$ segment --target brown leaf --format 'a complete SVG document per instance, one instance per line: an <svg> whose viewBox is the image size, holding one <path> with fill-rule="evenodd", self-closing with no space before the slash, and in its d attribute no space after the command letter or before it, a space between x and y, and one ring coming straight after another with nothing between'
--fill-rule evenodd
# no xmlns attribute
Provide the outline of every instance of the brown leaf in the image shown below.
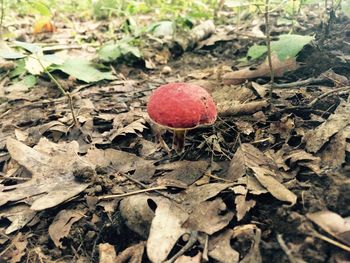
<svg viewBox="0 0 350 263"><path fill-rule="evenodd" d="M174 263L201 263L202 261L201 262L202 257L202 253L200 252L198 252L195 256L191 257L192 256L187 256L183 255L176 259Z"/></svg>
<svg viewBox="0 0 350 263"><path fill-rule="evenodd" d="M8 245L8 249L4 250L0 253L1 255L0 260L2 259L6 260L4 262L14 263L23 262L22 257L26 255L26 249L28 244L27 237L21 233L18 233L12 240L10 244Z"/></svg>
<svg viewBox="0 0 350 263"><path fill-rule="evenodd" d="M133 175L135 179L148 181L153 175L155 171L155 167L152 162L139 157L133 154L122 151L111 149L102 150L96 148L88 150L88 151L85 157L88 161L92 163L101 167L107 167L109 166L115 170L122 173L127 173L133 171L135 171Z"/></svg>
<svg viewBox="0 0 350 263"><path fill-rule="evenodd" d="M51 239L52 239L55 245L60 248L64 248L62 244L61 239L68 236L71 228L74 223L78 221L84 216L87 211L88 210L62 210L55 216L54 220L50 226L48 231Z"/></svg>
<svg viewBox="0 0 350 263"><path fill-rule="evenodd" d="M17 205L5 208L1 210L0 211L0 218L6 218L11 221L11 225L6 228L5 234L9 234L15 231L20 229L26 225L33 219L36 214L36 211L31 210L29 206L25 204L17 204Z"/></svg>
<svg viewBox="0 0 350 263"><path fill-rule="evenodd" d="M183 226L192 230L200 231L206 233L210 235L222 229L229 224L232 219L234 214L232 212L228 211L226 205L221 198L217 198L212 201L205 201L196 206L193 211L183 225Z"/></svg>
<svg viewBox="0 0 350 263"><path fill-rule="evenodd" d="M308 213L306 216L325 231L336 238L340 240L349 246L350 246L350 218L343 218L339 215L336 213L329 211L321 211L313 213Z"/></svg>
<svg viewBox="0 0 350 263"><path fill-rule="evenodd" d="M139 195L131 196L123 199L120 203L120 211L121 215L125 221L126 225L132 230L137 233L144 238L148 237L152 221L154 217L154 212L150 206L150 202L152 202L156 205L159 200L159 197L147 195Z"/></svg>
<svg viewBox="0 0 350 263"><path fill-rule="evenodd" d="M328 141L329 141L330 137L334 135L340 131L350 124L350 114L349 116L350 108L350 103L342 101L339 105L334 113L323 123L314 130L309 131L305 136L304 139L306 143L306 149L311 152L315 153L320 150L323 145Z"/></svg>
<svg viewBox="0 0 350 263"><path fill-rule="evenodd" d="M116 259L116 254L114 246L108 243L102 243L98 245L99 255L99 263L104 263L117 262Z"/></svg>
<svg viewBox="0 0 350 263"><path fill-rule="evenodd" d="M245 215L249 210L255 206L256 202L255 200L251 200L247 201L246 199L246 195L238 195L235 197L235 201L237 213L237 221L239 221L243 219Z"/></svg>
<svg viewBox="0 0 350 263"><path fill-rule="evenodd" d="M10 201L15 201L28 198L32 198L31 210L41 210L55 206L75 196L87 188L89 184L85 183L78 183L72 173L77 169L77 165L88 167L93 166L79 157L77 153L79 146L75 141L68 143L56 144L49 141L43 137L35 148L31 148L20 142L8 137L7 144L8 150L12 158L32 173L32 178L24 183L11 186L5 186L0 194L0 206Z"/></svg>
<svg viewBox="0 0 350 263"><path fill-rule="evenodd" d="M209 165L207 161L176 161L178 162L167 163L169 164L159 165L157 166L157 170L173 170L165 173L162 177L163 179L180 181L188 185L190 185L196 181L201 177L202 177L206 170L208 166Z"/></svg>
<svg viewBox="0 0 350 263"><path fill-rule="evenodd" d="M223 76L224 84L231 84L235 85L243 83L247 80L254 79L258 77L266 77L270 76L270 70L267 58L263 63L256 67L256 69L251 69L251 67L246 68L233 72L227 73ZM295 70L299 67L294 57L281 61L275 53L272 57L272 63L274 71L274 75L277 77L281 77L286 72Z"/></svg>
<svg viewBox="0 0 350 263"><path fill-rule="evenodd" d="M231 241L233 233L233 229L229 229L224 232L219 234L220 235L210 237L209 242L209 249L208 247L209 252L209 256L215 260L216 260L221 263L238 263L239 261L239 253L231 247Z"/></svg>
<svg viewBox="0 0 350 263"><path fill-rule="evenodd" d="M216 196L217 195L222 191L233 185L234 184L228 183L209 183L211 184L207 184L199 186L192 185L183 193L182 194L183 205L188 206L189 209L193 208L204 201Z"/></svg>
<svg viewBox="0 0 350 263"><path fill-rule="evenodd" d="M168 199L162 198L156 203L157 207L155 212L155 216L152 222L149 237L147 241L147 254L151 262L161 262L165 261L168 255L180 237L184 234L190 232L189 229L182 226L187 219L189 215L185 211L173 203L171 203Z"/></svg>
<svg viewBox="0 0 350 263"><path fill-rule="evenodd" d="M250 168L254 171L254 175L263 186L276 198L282 201L290 202L292 206L293 205L295 204L297 200L297 196L272 176L274 173L267 169L260 167L252 167Z"/></svg>
<svg viewBox="0 0 350 263"><path fill-rule="evenodd" d="M143 256L145 247L145 242L140 242L139 244L133 245L127 248L119 254L118 255L115 261L106 261L106 263L112 262L119 263L129 262L130 263L141 263L142 261Z"/></svg>

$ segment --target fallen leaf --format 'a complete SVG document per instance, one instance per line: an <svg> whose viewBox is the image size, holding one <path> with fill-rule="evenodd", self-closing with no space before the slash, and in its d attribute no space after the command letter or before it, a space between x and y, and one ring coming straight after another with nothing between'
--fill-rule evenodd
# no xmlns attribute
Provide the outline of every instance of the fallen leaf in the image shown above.
<svg viewBox="0 0 350 263"><path fill-rule="evenodd" d="M236 71L227 73L223 76L223 80L224 84L229 85L237 85L243 83L247 80L254 79L260 77L270 77L270 69L269 64L267 58L262 64L258 65L255 69L251 69L251 67L246 68ZM284 60L280 60L276 54L272 54L272 63L275 77L282 77L285 72L296 70L299 66L294 57L289 58Z"/></svg>
<svg viewBox="0 0 350 263"><path fill-rule="evenodd" d="M50 237L56 246L60 248L64 248L63 247L61 239L67 237L73 224L78 221L84 216L87 211L88 210L66 210L64 209L59 212L55 217L48 230Z"/></svg>
<svg viewBox="0 0 350 263"><path fill-rule="evenodd" d="M27 236L22 234L23 233L18 233L12 240L10 244L8 245L8 249L2 251L1 254L0 260L3 258L4 262L13 263L23 262L22 259L26 254L26 250L28 245Z"/></svg>
<svg viewBox="0 0 350 263"><path fill-rule="evenodd" d="M271 194L272 195L279 200L289 202L293 205L295 204L297 200L297 196L272 176L274 173L267 169L260 167L252 167L250 168L254 171L254 175L258 180Z"/></svg>
<svg viewBox="0 0 350 263"><path fill-rule="evenodd" d="M188 185L192 184L193 183L203 176L209 164L205 161L178 161L176 162L172 162L167 164L159 165L157 166L157 170L173 170L169 172L165 172L162 177L162 179L169 180L173 180L180 181Z"/></svg>
<svg viewBox="0 0 350 263"><path fill-rule="evenodd" d="M118 255L115 261L106 261L106 263L112 262L119 263L129 262L132 263L141 263L142 261L145 248L145 242L140 242L140 243L133 245L127 248L120 253Z"/></svg>
<svg viewBox="0 0 350 263"><path fill-rule="evenodd" d="M203 202L217 195L222 191L233 185L234 184L228 183L210 183L205 185L197 186L193 185L186 189L184 193L181 193L182 203L184 205L190 210L196 207L198 204Z"/></svg>
<svg viewBox="0 0 350 263"><path fill-rule="evenodd" d="M152 221L154 217L154 212L151 208L152 202L156 206L158 200L159 202L159 197L147 195L139 194L140 195L131 196L123 199L120 203L120 208L119 206L120 213L124 220L126 225L132 230L136 233L138 233L141 237L146 238L148 237Z"/></svg>
<svg viewBox="0 0 350 263"><path fill-rule="evenodd" d="M239 261L239 254L236 250L232 248L231 243L232 236L233 234L233 229L229 229L221 233L216 236L215 235L210 237L209 242L209 246L208 251L209 256L215 260L221 263L238 263Z"/></svg>
<svg viewBox="0 0 350 263"><path fill-rule="evenodd" d="M99 263L106 263L117 262L116 259L117 259L116 252L114 246L108 243L101 243L98 245L99 257ZM122 262L121 260L120 262Z"/></svg>
<svg viewBox="0 0 350 263"><path fill-rule="evenodd" d="M195 256L191 257L192 256L187 256L183 255L176 259L174 263L201 263L202 261L201 262L202 257L202 253L200 252L198 252Z"/></svg>
<svg viewBox="0 0 350 263"><path fill-rule="evenodd" d="M222 229L227 226L232 219L234 215L232 212L228 211L226 205L221 198L217 198L212 201L204 201L194 208L188 219L184 222L183 226L192 230L199 231L206 233L210 235Z"/></svg>
<svg viewBox="0 0 350 263"><path fill-rule="evenodd" d="M329 211L321 211L313 213L309 213L305 216L320 227L329 234L343 242L349 246L350 246L350 218L342 218L339 214Z"/></svg>
<svg viewBox="0 0 350 263"><path fill-rule="evenodd" d="M187 219L188 215L185 211L167 199L164 198L157 202L157 207L155 212L155 216L152 222L149 237L147 241L147 254L151 262L157 263L164 262L172 249L180 237L186 233L190 233L189 229L182 226Z"/></svg>
<svg viewBox="0 0 350 263"><path fill-rule="evenodd" d="M72 173L76 170L78 165L92 168L92 165L77 155L79 145L74 141L69 143L55 144L43 137L35 148L31 148L20 142L11 138L7 138L7 148L12 158L27 169L32 175L31 179L24 183L11 186L5 186L0 194L0 206L5 204L10 201L16 201L24 199L32 198L32 203L30 208L33 210L42 210L53 207L75 196L87 188L89 184L85 183L78 183Z"/></svg>
<svg viewBox="0 0 350 263"><path fill-rule="evenodd" d="M350 108L350 103L348 102L341 101L336 110L327 120L315 129L310 131L305 135L304 140L306 143L306 149L311 152L314 153L318 152L325 143L329 141L330 137L334 135L343 129L350 124L350 118L349 114Z"/></svg>
<svg viewBox="0 0 350 263"><path fill-rule="evenodd" d="M26 225L33 219L36 214L36 211L31 210L29 205L24 204L17 204L17 205L4 208L0 210L0 218L7 218L10 222L11 220L11 225L7 227L5 234L9 234L15 231L20 229Z"/></svg>
<svg viewBox="0 0 350 263"><path fill-rule="evenodd" d="M133 176L135 179L145 181L149 180L154 174L155 168L152 161L145 160L133 154L122 151L111 149L102 150L95 148L93 149L89 149L85 157L88 161L100 167L111 167L116 171L122 173L126 173L134 171Z"/></svg>

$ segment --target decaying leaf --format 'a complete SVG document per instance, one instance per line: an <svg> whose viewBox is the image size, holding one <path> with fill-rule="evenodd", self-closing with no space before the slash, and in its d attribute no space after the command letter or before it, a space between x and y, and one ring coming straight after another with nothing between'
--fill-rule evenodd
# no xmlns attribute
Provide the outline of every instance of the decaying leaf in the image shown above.
<svg viewBox="0 0 350 263"><path fill-rule="evenodd" d="M221 198L217 198L212 201L205 201L196 206L193 211L183 225L183 226L192 230L199 231L206 233L210 235L222 229L227 226L233 217L233 213L227 210L226 204L222 200Z"/></svg>
<svg viewBox="0 0 350 263"><path fill-rule="evenodd" d="M109 262L123 263L125 262L136 263L140 263L142 262L145 246L145 242L140 242L140 243L133 245L125 249L125 250L118 254L117 259L116 257L115 261L106 261L106 263Z"/></svg>
<svg viewBox="0 0 350 263"><path fill-rule="evenodd" d="M217 195L222 191L233 185L234 184L228 183L209 183L211 184L207 184L199 186L191 185L182 195L182 204L186 206L190 210L196 206L200 203L205 201Z"/></svg>
<svg viewBox="0 0 350 263"><path fill-rule="evenodd" d="M330 137L334 135L342 130L350 124L350 114L349 116L350 108L350 103L342 101L339 105L334 113L323 123L314 130L310 130L305 136L304 139L306 143L306 149L310 152L314 153L318 152L325 143L329 141Z"/></svg>
<svg viewBox="0 0 350 263"><path fill-rule="evenodd" d="M88 161L92 163L101 167L109 167L113 168L116 172L125 173L134 171L133 176L135 179L148 181L152 177L155 171L155 167L151 161L148 161L133 154L125 152L112 149L101 150L101 149L94 148L94 149L89 149L85 157Z"/></svg>
<svg viewBox="0 0 350 263"><path fill-rule="evenodd" d="M15 263L23 262L21 257L25 256L28 243L27 238L27 236L22 234L23 233L18 233L12 240L7 249L1 252L0 257L1 255L0 260L4 260L4 262Z"/></svg>
<svg viewBox="0 0 350 263"><path fill-rule="evenodd" d="M150 260L155 263L161 262L165 261L168 255L173 247L181 236L185 234L190 232L188 228L183 227L183 223L187 220L188 216L187 212L182 209L173 203L164 198L157 202L157 207L155 212L155 216L152 222L149 237L147 241L147 254Z"/></svg>
<svg viewBox="0 0 350 263"><path fill-rule="evenodd" d="M239 254L236 250L232 248L231 243L231 241L233 232L232 228L227 230L215 236L210 237L209 242L209 256L215 260L216 260L221 263L238 263L239 261Z"/></svg>
<svg viewBox="0 0 350 263"><path fill-rule="evenodd" d="M131 196L124 199L120 202L120 211L121 215L124 219L127 226L132 230L137 233L144 238L148 237L152 221L154 217L154 212L150 206L152 202L156 206L158 200L159 202L159 197L147 195L134 195L136 196Z"/></svg>
<svg viewBox="0 0 350 263"><path fill-rule="evenodd" d="M144 129L148 129L147 128L145 125L145 119L141 118L137 120L136 120L133 122L124 127L122 127L114 131L110 134L109 138L111 141L115 139L115 138L119 136L129 134L127 133L132 133L143 132Z"/></svg>
<svg viewBox="0 0 350 263"><path fill-rule="evenodd" d="M339 214L329 211L318 211L320 212L310 213L307 214L307 218L308 218L320 227L325 231L339 240L350 246L350 218L342 218Z"/></svg>
<svg viewBox="0 0 350 263"><path fill-rule="evenodd" d="M258 77L268 77L270 74L270 70L267 58L263 63L256 67L256 69L251 69L250 67L246 68L236 71L224 74L223 79L225 84L233 84L235 85L243 83L247 80L254 79ZM289 58L284 60L280 60L276 54L272 54L272 63L274 71L274 75L277 77L281 77L286 72L295 70L299 67L296 61L295 57Z"/></svg>
<svg viewBox="0 0 350 263"><path fill-rule="evenodd" d="M52 239L55 245L60 248L64 248L63 247L61 239L68 236L71 228L74 223L80 220L84 216L87 211L88 210L64 210L66 209L62 210L55 216L54 220L50 226L48 231L51 239Z"/></svg>
<svg viewBox="0 0 350 263"><path fill-rule="evenodd" d="M296 195L286 188L282 183L287 176L279 170L275 162L259 150L250 144L241 144L231 161L228 173L228 178L233 181L239 180L239 182L246 185L250 193L257 194L261 193L261 186L267 190L276 198L282 201L290 202L293 206L297 199ZM257 179L257 183L254 179L253 178Z"/></svg>
<svg viewBox="0 0 350 263"><path fill-rule="evenodd" d="M79 157L77 153L79 146L75 141L68 143L56 144L49 141L43 137L35 148L31 148L20 142L10 137L7 141L7 147L12 159L16 160L19 164L23 166L32 174L32 178L24 183L11 186L5 186L0 194L0 206L5 204L10 201L15 201L24 200L31 198L31 210L41 210L55 206L75 196L87 188L89 184L77 182L72 173L77 169L77 165L87 167L93 167L90 163Z"/></svg>
<svg viewBox="0 0 350 263"><path fill-rule="evenodd" d="M205 161L177 161L179 162L174 162L157 166L157 170L171 170L170 172L166 172L162 177L162 179L175 180L177 180L189 185L193 183L199 179L205 172L209 164Z"/></svg>
<svg viewBox="0 0 350 263"><path fill-rule="evenodd" d="M0 218L6 218L11 221L11 225L7 227L5 234L9 234L23 227L33 219L36 214L36 211L31 210L29 205L24 204L17 204L17 205L9 207L4 208L0 210Z"/></svg>
<svg viewBox="0 0 350 263"><path fill-rule="evenodd" d="M239 221L244 218L245 214L252 208L255 206L256 202L255 200L246 200L248 191L244 186L240 185L233 187L233 191L234 191L236 195L235 198L236 209L237 213L236 218L237 216L237 221Z"/></svg>
<svg viewBox="0 0 350 263"><path fill-rule="evenodd" d="M116 259L117 258L116 253L114 246L108 243L102 243L98 245L99 255L99 263L104 263L117 262Z"/></svg>

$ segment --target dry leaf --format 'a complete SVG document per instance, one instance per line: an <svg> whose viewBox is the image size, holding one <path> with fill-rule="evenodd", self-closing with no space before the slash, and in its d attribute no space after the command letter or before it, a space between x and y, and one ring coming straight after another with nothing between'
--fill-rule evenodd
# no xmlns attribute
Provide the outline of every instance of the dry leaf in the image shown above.
<svg viewBox="0 0 350 263"><path fill-rule="evenodd" d="M127 248L119 254L118 255L115 261L107 261L109 262L122 263L126 262L133 263L141 263L142 261L143 256L145 247L145 242L140 242L139 244L133 245Z"/></svg>
<svg viewBox="0 0 350 263"><path fill-rule="evenodd" d="M254 79L260 77L266 77L270 76L270 70L267 58L265 61L254 69L251 69L251 67L245 68L234 72L226 73L223 77L224 84L230 84L237 85L243 83L247 80ZM276 54L272 54L272 63L275 77L281 77L286 72L296 70L299 66L294 57L281 61Z"/></svg>
<svg viewBox="0 0 350 263"><path fill-rule="evenodd" d="M2 251L0 254L1 255L0 260L3 258L4 262L13 263L23 262L22 257L26 255L26 249L28 244L27 237L21 233L18 233L12 240L10 244L8 245L8 249Z"/></svg>
<svg viewBox="0 0 350 263"><path fill-rule="evenodd" d="M315 153L320 150L325 143L329 141L330 137L334 135L343 129L350 124L350 114L349 116L350 108L350 103L342 101L339 105L334 113L323 123L315 129L310 131L305 135L304 139L306 143L306 149L311 152Z"/></svg>
<svg viewBox="0 0 350 263"><path fill-rule="evenodd" d="M159 165L157 166L157 170L172 170L172 171L164 173L164 174L161 179L169 180L173 180L180 181L186 184L186 185L190 185L196 181L201 177L202 177L205 172L207 169L208 165L209 165L207 161L176 161L178 162L167 163L169 164Z"/></svg>
<svg viewBox="0 0 350 263"><path fill-rule="evenodd" d="M154 219L153 219L148 240L147 241L147 254L152 263L157 263L164 262L172 249L180 237L186 233L191 232L181 225L188 219L188 215L185 211L169 201L168 199L163 198L158 201Z"/></svg>
<svg viewBox="0 0 350 263"><path fill-rule="evenodd" d="M111 149L102 150L95 148L93 149L89 149L85 157L88 160L92 163L101 167L110 167L118 172L122 173L126 173L134 171L133 176L134 178L142 181L146 181L150 179L154 175L155 169L153 162L145 160L133 154L122 151Z"/></svg>
<svg viewBox="0 0 350 263"><path fill-rule="evenodd" d="M195 256L191 257L192 256L187 256L183 255L176 259L174 263L201 263L202 261L201 262L202 257L202 253L200 252L198 252Z"/></svg>
<svg viewBox="0 0 350 263"><path fill-rule="evenodd" d="M88 210L64 210L66 209L62 210L55 216L54 220L50 226L48 231L51 239L52 239L55 245L60 248L64 248L63 247L61 239L68 236L71 228L74 223L80 220L84 216L87 211Z"/></svg>
<svg viewBox="0 0 350 263"><path fill-rule="evenodd" d="M339 214L329 211L318 211L320 212L310 213L307 214L307 218L308 218L320 227L325 231L336 238L340 240L349 246L350 246L350 218L342 218Z"/></svg>
<svg viewBox="0 0 350 263"><path fill-rule="evenodd" d="M183 193L181 193L183 202L181 203L184 205L190 210L195 207L200 203L209 199L216 196L217 195L222 191L233 185L234 184L228 183L209 183L211 184L207 184L199 186L192 185Z"/></svg>
<svg viewBox="0 0 350 263"><path fill-rule="evenodd" d="M238 263L239 261L239 254L236 250L231 247L231 241L233 233L233 229L229 229L224 232L219 234L220 235L210 237L209 242L209 256L215 260L221 263Z"/></svg>
<svg viewBox="0 0 350 263"><path fill-rule="evenodd" d="M282 201L290 202L292 206L293 205L295 204L297 200L297 196L272 176L274 173L267 169L260 167L252 167L250 168L254 171L254 175L263 186L276 198Z"/></svg>
<svg viewBox="0 0 350 263"><path fill-rule="evenodd" d="M26 225L33 219L36 214L36 211L31 210L29 206L25 204L16 204L18 205L7 207L5 208L0 210L0 218L7 218L10 222L11 220L11 225L6 228L5 234L9 234L15 231L20 229Z"/></svg>
<svg viewBox="0 0 350 263"><path fill-rule="evenodd" d="M81 158L77 154L79 146L75 141L69 143L57 144L50 142L46 138L42 138L39 143L35 148L31 148L20 142L9 137L7 143L7 147L12 159L16 160L21 165L25 167L28 171L32 173L32 178L24 183L11 186L5 186L0 194L0 206L5 204L10 201L15 201L32 198L31 210L41 210L53 207L75 196L87 188L89 184L85 183L78 183L72 173L77 170L77 166L92 167L92 165Z"/></svg>
<svg viewBox="0 0 350 263"><path fill-rule="evenodd" d="M226 205L221 198L217 198L212 201L205 201L196 206L192 212L189 217L183 225L183 226L192 230L203 232L211 235L227 226L232 219L234 215L232 212L228 211Z"/></svg>
<svg viewBox="0 0 350 263"><path fill-rule="evenodd" d="M116 252L114 246L108 243L102 243L98 245L99 255L99 263L108 263L117 262L116 259Z"/></svg>
<svg viewBox="0 0 350 263"><path fill-rule="evenodd" d="M139 195L131 196L123 199L120 203L120 211L121 215L125 221L125 224L132 230L137 233L142 237L146 239L148 237L152 221L154 217L154 212L150 206L152 202L156 206L158 200L159 202L159 197L148 195L139 194Z"/></svg>

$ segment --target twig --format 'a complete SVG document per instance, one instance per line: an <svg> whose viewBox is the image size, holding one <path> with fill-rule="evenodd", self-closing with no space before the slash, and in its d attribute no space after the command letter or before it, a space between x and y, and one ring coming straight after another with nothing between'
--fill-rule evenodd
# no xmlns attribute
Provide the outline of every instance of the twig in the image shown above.
<svg viewBox="0 0 350 263"><path fill-rule="evenodd" d="M98 197L98 200L103 200L117 198L125 197L142 193L154 191L160 190L164 190L167 188L164 186L158 186L156 187L155 187L139 190L126 193L122 194L108 195Z"/></svg>
<svg viewBox="0 0 350 263"><path fill-rule="evenodd" d="M138 180L132 177L127 174L122 173L118 173L125 177L131 181L132 181L140 186L145 189L147 189L148 186L144 184ZM162 191L156 190L153 191L157 193L158 193L158 194L163 196L174 201L178 203L180 203L180 201L173 197L161 192Z"/></svg>
<svg viewBox="0 0 350 263"><path fill-rule="evenodd" d="M330 238L319 233L314 230L315 231L312 231L311 235L327 242L348 252L350 252L350 247L339 242Z"/></svg>
<svg viewBox="0 0 350 263"><path fill-rule="evenodd" d="M266 37L266 41L268 61L270 72L270 81L271 85L269 91L269 96L271 101L273 88L274 78L274 74L272 62L271 53L271 44L270 33L269 14L269 0L266 0L265 5L265 14L264 12L265 18L265 25L266 29L265 31Z"/></svg>
<svg viewBox="0 0 350 263"><path fill-rule="evenodd" d="M287 256L290 262L292 263L296 263L299 262L295 259L290 250L287 246L284 240L283 239L281 234L277 234L277 240L281 248Z"/></svg>
<svg viewBox="0 0 350 263"><path fill-rule="evenodd" d="M281 89L290 88L307 85L311 84L315 84L326 80L325 79L324 77L319 77L317 78L310 78L303 80L298 81L289 83L278 84L274 83L266 86L272 87L271 86L275 89Z"/></svg>
<svg viewBox="0 0 350 263"><path fill-rule="evenodd" d="M322 94L318 97L316 98L307 105L307 106L311 108L318 102L326 97L327 97L332 94L335 93L342 91L349 90L350 88L350 86L344 86L346 87L342 87L331 90Z"/></svg>

